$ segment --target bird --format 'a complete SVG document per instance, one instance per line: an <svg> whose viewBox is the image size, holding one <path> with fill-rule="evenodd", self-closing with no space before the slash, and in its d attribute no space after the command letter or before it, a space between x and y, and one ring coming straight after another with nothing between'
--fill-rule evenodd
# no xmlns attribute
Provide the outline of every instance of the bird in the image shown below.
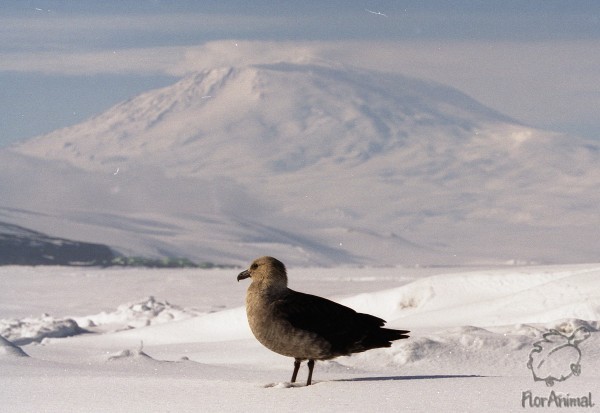
<svg viewBox="0 0 600 413"><path fill-rule="evenodd" d="M357 312L350 308L322 297L295 291L287 287L288 279L285 265L276 258L266 256L254 259L249 268L238 274L237 281L252 278L246 294L246 310L249 326L256 339L265 347L279 354L294 358L294 369L290 383L295 383L301 363L306 360L309 371L306 385L311 386L315 360L327 360L373 349L391 346L392 341L409 338L410 331L383 328L385 321L375 316Z"/></svg>

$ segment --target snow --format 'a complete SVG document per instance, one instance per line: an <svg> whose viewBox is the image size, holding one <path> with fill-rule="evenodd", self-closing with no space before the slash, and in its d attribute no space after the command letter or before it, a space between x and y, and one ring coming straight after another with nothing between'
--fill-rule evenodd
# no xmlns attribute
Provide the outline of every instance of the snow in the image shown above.
<svg viewBox="0 0 600 413"><path fill-rule="evenodd" d="M0 335L0 358L17 357L29 357L22 349L5 338Z"/></svg>
<svg viewBox="0 0 600 413"><path fill-rule="evenodd" d="M87 328L106 330L111 328L117 330L142 327L190 318L198 314L196 311L183 309L166 302L157 301L152 295L138 302L121 305L114 311L110 312L102 312L98 314L84 317L74 318L78 325Z"/></svg>
<svg viewBox="0 0 600 413"><path fill-rule="evenodd" d="M313 386L302 385L308 371L303 364L296 384L289 383L293 361L263 348L252 336L247 325L243 303L247 283L235 281L237 270L168 270L20 267L0 267L0 399L5 412L47 411L124 412L171 411L183 412L252 411L436 411L496 412L519 411L544 398L591 396L595 404L600 377L600 264L571 265L440 268L375 267L289 268L290 288L321 295L388 320L388 326L412 329L411 339L396 342L392 347L316 363ZM536 379L527 364L536 345L552 330L565 337L584 330L585 340L573 341L581 352L580 372L550 386ZM573 358L573 346L563 352ZM553 363L561 364L561 357L554 356Z"/></svg>
<svg viewBox="0 0 600 413"><path fill-rule="evenodd" d="M244 265L249 256L273 255L287 257L287 263L304 266L371 265L469 265L507 262L568 263L594 261L598 256L600 153L599 143L530 128L487 108L455 89L425 80L358 69L317 60L264 62L260 53L247 63L219 66L209 64L169 86L135 96L86 121L0 151L0 220L57 237L106 244L127 255L186 257L198 262Z"/></svg>
<svg viewBox="0 0 600 413"><path fill-rule="evenodd" d="M71 319L56 319L47 314L43 314L40 318L32 318L0 320L0 335L16 344L27 344L33 342L39 342L50 337L66 337L83 333L84 331L79 327L78 323Z"/></svg>
<svg viewBox="0 0 600 413"><path fill-rule="evenodd" d="M159 302L152 296L137 302L120 305L115 311L80 317L58 319L43 313L41 317L27 317L20 319L6 319L0 320L0 335L16 344L28 344L32 342L42 342L45 338L60 337L65 337L92 332L101 332L125 330L190 318L199 313L188 309L182 309L167 302Z"/></svg>

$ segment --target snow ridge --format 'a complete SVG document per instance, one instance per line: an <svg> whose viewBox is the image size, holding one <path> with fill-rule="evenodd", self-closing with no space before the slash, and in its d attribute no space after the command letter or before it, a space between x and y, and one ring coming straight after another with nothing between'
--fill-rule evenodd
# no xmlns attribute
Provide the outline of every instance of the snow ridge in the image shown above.
<svg viewBox="0 0 600 413"><path fill-rule="evenodd" d="M28 357L28 355L18 346L6 339L0 335L0 358L17 357Z"/></svg>

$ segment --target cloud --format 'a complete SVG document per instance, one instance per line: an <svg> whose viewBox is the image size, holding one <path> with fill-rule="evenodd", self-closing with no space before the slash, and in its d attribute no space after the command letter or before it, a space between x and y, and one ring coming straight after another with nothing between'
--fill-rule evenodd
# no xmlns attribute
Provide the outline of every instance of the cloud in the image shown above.
<svg viewBox="0 0 600 413"><path fill-rule="evenodd" d="M182 60L186 52L186 47L155 47L151 48L121 49L81 52L68 51L64 52L24 52L4 53L0 54L0 71L29 72L50 75L85 76L100 74L162 74L171 72L171 66Z"/></svg>
<svg viewBox="0 0 600 413"><path fill-rule="evenodd" d="M600 55L589 52L600 48L600 41L589 40L538 42L436 41L295 41L245 41L230 39L189 46L106 49L97 51L84 51L0 52L0 71L36 72L45 74L86 76L96 74L161 74L180 76L208 68L224 66L238 66L285 61L304 63L324 61L434 80L460 89L488 106L531 125L537 126L580 123L590 125L598 125L596 110L600 105L600 79Z"/></svg>

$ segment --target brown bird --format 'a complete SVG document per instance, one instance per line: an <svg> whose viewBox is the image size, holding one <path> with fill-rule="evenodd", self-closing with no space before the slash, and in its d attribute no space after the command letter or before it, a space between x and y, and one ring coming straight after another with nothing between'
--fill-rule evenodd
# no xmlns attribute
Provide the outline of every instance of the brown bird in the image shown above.
<svg viewBox="0 0 600 413"><path fill-rule="evenodd" d="M291 383L295 382L300 365L303 360L308 360L309 371L307 385L311 384L315 360L324 360L381 347L391 347L391 341L408 338L409 331L383 328L384 320L368 314L358 313L352 309L324 298L291 290L287 286L287 273L283 263L273 257L262 257L253 261L250 267L237 276L238 281L249 277L253 280L247 291L246 308L249 325L254 335L261 344L275 352L295 359Z"/></svg>

